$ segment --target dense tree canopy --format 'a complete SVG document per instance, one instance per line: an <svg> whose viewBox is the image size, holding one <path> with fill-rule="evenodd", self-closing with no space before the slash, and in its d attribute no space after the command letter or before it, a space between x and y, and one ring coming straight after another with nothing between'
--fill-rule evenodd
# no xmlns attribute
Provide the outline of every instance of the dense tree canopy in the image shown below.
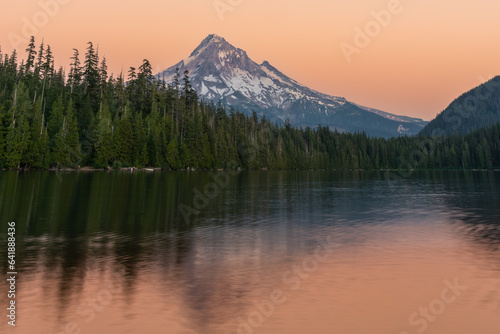
<svg viewBox="0 0 500 334"><path fill-rule="evenodd" d="M81 62L79 51L75 49L68 75L62 68L56 70L50 46L41 44L37 53L34 37L26 49L26 61L19 63L16 51L8 55L0 53L0 168L36 168L90 166L102 168L128 166L179 169L193 168L200 169L238 168L251 169L349 169L446 168L463 169L500 167L500 125L480 129L466 136L458 135L431 138L422 136L385 139L368 137L364 134L340 133L325 127L299 129L288 125L278 126L254 114L245 114L212 102L200 101L189 80L189 73L178 73L173 83L168 84L154 77L150 63L146 60L137 68L129 68L127 80L108 74L106 59L100 59L98 52L90 41Z"/></svg>
<svg viewBox="0 0 500 334"><path fill-rule="evenodd" d="M474 130L489 126L500 121L500 76L498 76L463 94L455 100L441 113L424 128L421 133L425 135L433 135L452 134L457 133L462 134L466 134Z"/></svg>

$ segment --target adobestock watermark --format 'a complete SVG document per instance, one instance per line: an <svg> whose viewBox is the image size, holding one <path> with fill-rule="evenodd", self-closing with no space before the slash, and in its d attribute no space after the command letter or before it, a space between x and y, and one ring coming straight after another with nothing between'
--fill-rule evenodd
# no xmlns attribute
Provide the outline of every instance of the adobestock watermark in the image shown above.
<svg viewBox="0 0 500 334"><path fill-rule="evenodd" d="M234 11L236 7L240 6L244 1L245 0L214 0L213 3L214 8L218 16L221 21L224 21L226 13L228 12L232 12Z"/></svg>
<svg viewBox="0 0 500 334"><path fill-rule="evenodd" d="M320 264L327 260L334 252L334 249L339 246L332 241L332 236L328 236L323 240L318 240L318 245L314 250L313 254L306 257L299 263L293 265L287 270L282 273L280 286L284 284L287 288L276 288L263 300L254 302L253 309L244 316L240 316L235 319L238 324L235 333L238 334L253 334L260 327L275 313L276 307L286 302L290 293L299 289L305 281L309 279L313 273L317 271ZM226 331L225 334L231 334Z"/></svg>
<svg viewBox="0 0 500 334"><path fill-rule="evenodd" d="M361 54L362 50L366 49L372 42L372 41L382 33L383 29L387 28L392 22L394 17L401 14L404 10L404 7L401 0L389 0L385 9L371 11L372 20L368 21L363 27L356 26L354 29L355 34L351 43L343 42L340 44L340 48L347 62L351 64L353 55L357 54ZM405 0L410 2L413 0Z"/></svg>
<svg viewBox="0 0 500 334"><path fill-rule="evenodd" d="M207 208L212 200L219 196L220 192L229 186L231 177L238 175L241 171L240 169L234 170L231 169L217 172L211 172L210 176L214 182L207 183L203 188L203 192L196 188L193 189L194 196L193 199L192 206L181 203L178 207L185 221L189 225L191 225L191 219L193 215L199 215L203 209Z"/></svg>
<svg viewBox="0 0 500 334"><path fill-rule="evenodd" d="M441 292L440 296L431 301L426 307L421 306L418 311L413 312L408 319L410 325L414 328L414 332L421 334L428 330L429 324L437 320L438 316L442 315L450 304L454 303L458 298L468 287L460 285L456 277L453 282L453 283L448 280L444 281L445 288ZM398 334L411 334L412 332L404 331Z"/></svg>
<svg viewBox="0 0 500 334"><path fill-rule="evenodd" d="M178 208L187 225L191 225L191 221L192 217L200 214L202 210L206 209L209 205L211 201L218 197L222 191L228 187L232 178L238 175L242 172L238 162L233 160L229 162L226 169L213 172L209 174L212 180L212 182L207 183L202 189L203 191L195 187L193 190L194 196L193 195L192 205L181 203ZM238 150L241 156L243 156L249 165L256 160L261 147L271 143L273 139L273 136L269 129L265 129L260 143L253 142L242 144Z"/></svg>
<svg viewBox="0 0 500 334"><path fill-rule="evenodd" d="M28 17L25 16L21 18L21 25L19 33L13 32L9 32L8 37L10 43L13 48L16 49L20 46L28 44L30 37L38 34L39 30L48 25L51 19L58 15L62 5L66 5L73 0L40 0L37 2L40 9L33 14L32 16Z"/></svg>
<svg viewBox="0 0 500 334"><path fill-rule="evenodd" d="M86 299L82 299L81 303L78 305L75 312L79 319L79 321L73 321L65 323L58 332L50 334L80 334L84 332L83 325L92 323L95 319L98 313L102 312L105 308L113 302L115 295L119 294L123 291L124 279L124 271L117 273L113 273L111 278L107 281L103 282L101 289L87 297Z"/></svg>
<svg viewBox="0 0 500 334"><path fill-rule="evenodd" d="M468 119L476 109L476 101L488 101L492 95L496 93L500 88L500 80L496 81L490 81L495 77L491 75L486 79L482 76L478 77L479 85L489 81L488 85L481 86L484 89L475 89L466 96L460 104L453 107L454 114L446 113L443 116L443 120L447 127L451 128L452 132L457 132L464 121ZM446 131L442 128L435 128L432 132L430 137L421 140L417 149L413 150L406 158L402 156L399 157L400 162L397 174L390 171L386 172L385 176L387 180L401 180L410 177L419 166L423 165L430 155L436 151L436 146L444 141L445 135L450 131Z"/></svg>
<svg viewBox="0 0 500 334"><path fill-rule="evenodd" d="M455 115L451 115L448 113L443 115L443 119L447 125L450 125L454 131L458 131L463 122L469 118L475 110L476 106L476 101L484 102L489 100L493 94L497 94L497 92L500 87L500 81L491 81L495 76L490 75L486 78L479 76L478 79L479 86L489 81L489 83L483 86L484 90L477 88L468 93L466 97L462 100L460 104L454 107ZM438 128L432 131L432 136L442 136L445 132L442 128Z"/></svg>

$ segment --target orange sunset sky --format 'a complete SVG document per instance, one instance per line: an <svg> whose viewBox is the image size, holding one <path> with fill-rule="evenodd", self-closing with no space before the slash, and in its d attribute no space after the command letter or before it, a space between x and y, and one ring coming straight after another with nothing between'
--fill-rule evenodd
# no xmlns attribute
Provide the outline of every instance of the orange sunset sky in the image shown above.
<svg viewBox="0 0 500 334"><path fill-rule="evenodd" d="M156 73L187 57L198 44L210 33L221 35L234 46L244 49L253 60L259 63L266 60L285 74L313 89L329 94L344 97L354 102L393 113L431 120L455 98L500 72L500 0L356 0L317 0L313 1L293 0L133 0L0 0L0 45L4 53L10 53L16 46L22 57L27 43L18 43L18 39L34 33L38 45L42 38L50 45L56 58L56 67L69 65L73 47L79 49L83 58L87 40L99 45L100 56L106 56L110 71L116 73L141 64L143 58L149 59ZM358 49L349 63L341 49L342 42L353 46L357 28L363 29L372 27L369 45ZM394 9L389 20L382 26L375 21L372 13L389 9ZM31 32L27 22L34 24L35 32Z"/></svg>

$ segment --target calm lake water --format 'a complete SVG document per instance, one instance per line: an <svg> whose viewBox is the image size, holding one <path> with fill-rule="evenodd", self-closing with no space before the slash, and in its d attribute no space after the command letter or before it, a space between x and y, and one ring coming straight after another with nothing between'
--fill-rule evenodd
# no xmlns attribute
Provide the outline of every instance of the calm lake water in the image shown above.
<svg viewBox="0 0 500 334"><path fill-rule="evenodd" d="M17 222L17 325L15 329L7 325L7 281L0 280L0 333L60 334L85 333L181 333L394 334L498 334L500 330L500 173L420 172L401 180L387 180L381 172L245 172L226 178L226 173L95 172L91 173L0 172L0 277L7 277L7 221Z"/></svg>

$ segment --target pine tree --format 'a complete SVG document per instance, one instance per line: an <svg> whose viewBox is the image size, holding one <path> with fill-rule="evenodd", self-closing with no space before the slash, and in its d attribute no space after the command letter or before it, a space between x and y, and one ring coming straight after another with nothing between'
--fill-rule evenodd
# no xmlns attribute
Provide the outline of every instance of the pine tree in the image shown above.
<svg viewBox="0 0 500 334"><path fill-rule="evenodd" d="M70 59L72 60L71 67L68 79L68 84L71 88L71 93L73 93L74 89L81 84L82 76L81 68L81 64L79 58L79 52L77 49L73 49L74 53L72 57Z"/></svg>
<svg viewBox="0 0 500 334"><path fill-rule="evenodd" d="M6 139L5 166L9 168L20 168L23 162L22 159L28 149L30 141L30 129L28 117L28 113L31 108L31 104L27 92L26 92L23 84L19 84L15 88L13 104L9 111L10 123L7 134Z"/></svg>
<svg viewBox="0 0 500 334"><path fill-rule="evenodd" d="M150 113L146 118L147 128L147 144L148 160L151 165L156 166L162 165L161 149L162 147L161 133L160 124L161 126L160 120L161 120L158 108L158 105L156 101L153 101L152 106Z"/></svg>
<svg viewBox="0 0 500 334"><path fill-rule="evenodd" d="M5 165L5 159L6 139L8 128L8 115L3 105L0 105L0 168L3 168Z"/></svg>
<svg viewBox="0 0 500 334"><path fill-rule="evenodd" d="M66 160L67 165L71 167L76 167L81 160L81 147L79 141L78 129L77 122L76 118L73 112L73 102L70 98L66 112L65 121L67 127L67 131L65 134L65 140L67 157Z"/></svg>
<svg viewBox="0 0 500 334"><path fill-rule="evenodd" d="M94 122L94 105L99 101L98 99L94 100L87 94L82 105L76 110L76 115L77 123L79 131L79 137L83 156L87 158L82 161L85 163L90 163L92 159L93 151L93 140L94 126L97 122Z"/></svg>
<svg viewBox="0 0 500 334"><path fill-rule="evenodd" d="M104 103L103 107L96 116L97 125L94 133L95 149L95 158L94 165L99 168L107 168L110 162L113 158L113 145L112 128L111 115L107 103Z"/></svg>
<svg viewBox="0 0 500 334"><path fill-rule="evenodd" d="M25 73L30 73L31 69L34 67L35 63L34 64L36 54L37 54L35 50L35 40L34 36L31 36L29 45L28 46L26 50L26 51L28 54L25 66Z"/></svg>
<svg viewBox="0 0 500 334"><path fill-rule="evenodd" d="M27 164L35 168L39 168L43 169L48 167L49 153L49 148L47 140L48 138L44 132L46 132L45 125L45 121L44 116L42 112L42 102L40 97L36 102L33 107L33 118L31 123L30 138L31 138L27 152L28 153Z"/></svg>
<svg viewBox="0 0 500 334"><path fill-rule="evenodd" d="M132 164L133 136L132 123L130 117L130 104L127 104L123 111L120 115L116 115L114 123L116 129L113 138L114 145L115 159L125 165L129 166Z"/></svg>
<svg viewBox="0 0 500 334"><path fill-rule="evenodd" d="M179 93L180 81L180 69L178 68L176 68L176 72L173 79L173 87L175 95L175 97L178 97Z"/></svg>
<svg viewBox="0 0 500 334"><path fill-rule="evenodd" d="M50 45L48 45L46 51L45 50L44 62L42 66L43 70L42 69L44 81L45 80L50 80L52 77L54 71L53 64L53 56Z"/></svg>
<svg viewBox="0 0 500 334"><path fill-rule="evenodd" d="M136 113L132 122L133 138L132 159L133 165L139 168L144 166L148 164L147 145L147 139L145 130L143 125L143 121L141 113Z"/></svg>
<svg viewBox="0 0 500 334"><path fill-rule="evenodd" d="M470 151L469 146L467 142L464 142L463 144L462 157L462 165L463 169L469 169L471 166L471 162Z"/></svg>
<svg viewBox="0 0 500 334"><path fill-rule="evenodd" d="M98 56L93 46L93 42L88 42L87 52L85 53L84 70L83 74L84 80L84 93L93 93L98 85L100 76L99 75L98 65L99 61Z"/></svg>
<svg viewBox="0 0 500 334"><path fill-rule="evenodd" d="M174 137L170 142L167 147L166 158L169 168L173 169L177 169L182 168L182 167L179 160L180 153L179 155L179 147L177 139L177 137Z"/></svg>
<svg viewBox="0 0 500 334"><path fill-rule="evenodd" d="M102 90L103 90L105 85L106 85L108 78L108 69L106 59L107 58L103 57L99 71L100 85ZM102 94L101 97L102 99Z"/></svg>
<svg viewBox="0 0 500 334"><path fill-rule="evenodd" d="M38 76L39 76L41 71L43 71L43 62L45 50L44 47L44 43L42 39L42 43L40 45L37 57L37 61L35 67L35 75Z"/></svg>
<svg viewBox="0 0 500 334"><path fill-rule="evenodd" d="M60 95L56 102L54 102L48 121L47 129L49 138L49 148L53 150L56 135L59 133L62 127L64 118L64 106L63 97L64 96Z"/></svg>
<svg viewBox="0 0 500 334"><path fill-rule="evenodd" d="M53 156L54 163L59 167L71 167L73 168L77 166L81 158L80 145L78 139L78 134L77 123L73 113L73 102L70 100L62 126L55 137Z"/></svg>
<svg viewBox="0 0 500 334"><path fill-rule="evenodd" d="M184 73L183 82L183 88L185 99L185 106L186 110L193 104L194 100L194 92L191 85L189 77L189 71L185 69Z"/></svg>
<svg viewBox="0 0 500 334"><path fill-rule="evenodd" d="M54 145L52 153L52 163L58 168L63 168L68 167L66 163L66 148L65 139L66 125L63 120L63 125L57 134L53 138Z"/></svg>

